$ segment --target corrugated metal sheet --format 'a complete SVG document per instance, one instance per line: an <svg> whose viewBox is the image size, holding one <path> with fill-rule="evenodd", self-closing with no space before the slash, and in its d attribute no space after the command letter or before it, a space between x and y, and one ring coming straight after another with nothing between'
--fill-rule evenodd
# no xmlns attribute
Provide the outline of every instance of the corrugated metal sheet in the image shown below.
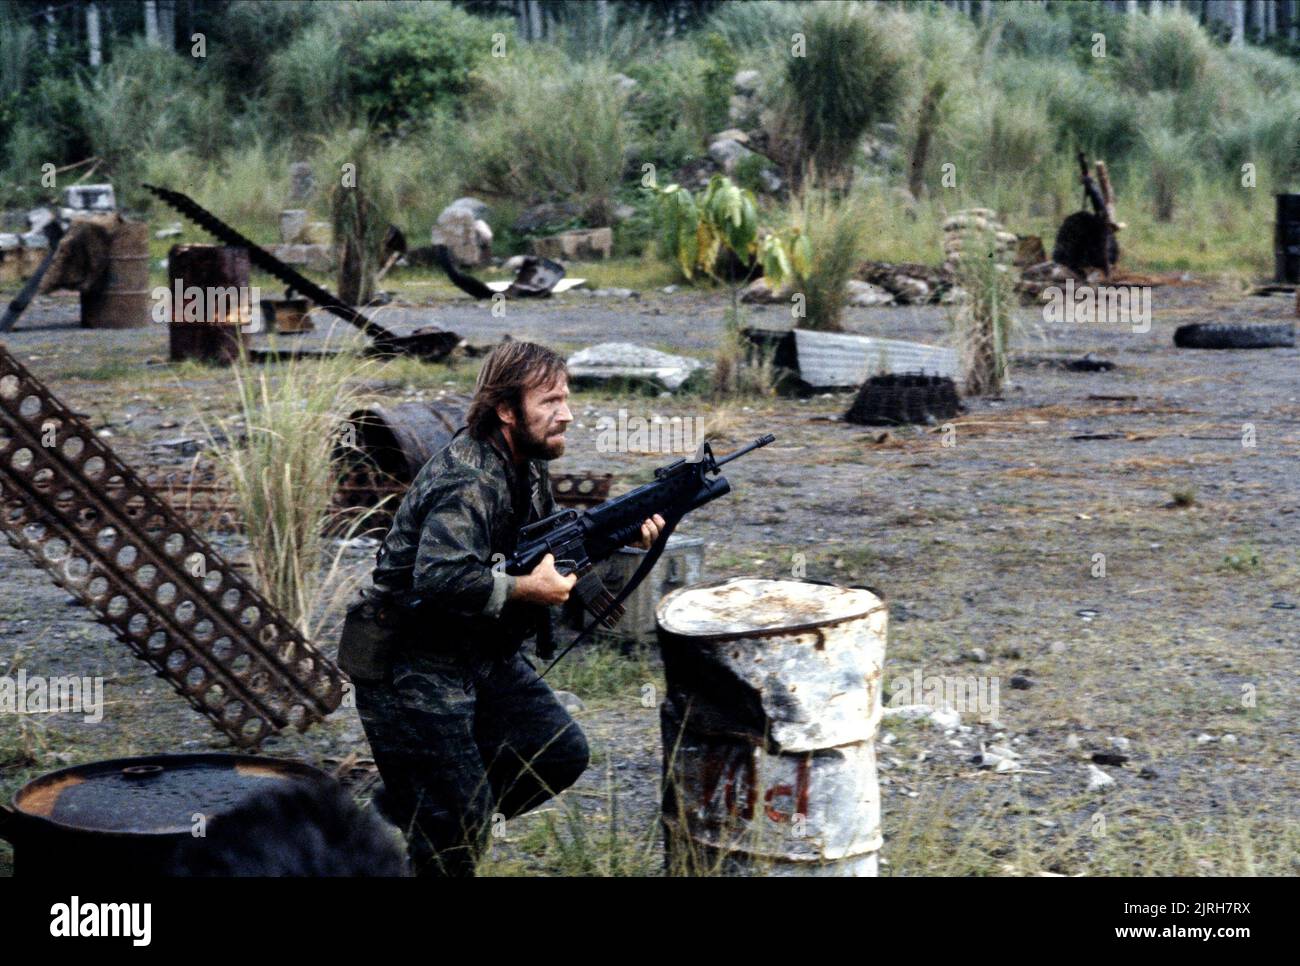
<svg viewBox="0 0 1300 966"><path fill-rule="evenodd" d="M799 377L813 388L856 388L870 376L885 373L919 372L932 375L958 377L958 356L955 349L846 333L832 333L794 329Z"/></svg>

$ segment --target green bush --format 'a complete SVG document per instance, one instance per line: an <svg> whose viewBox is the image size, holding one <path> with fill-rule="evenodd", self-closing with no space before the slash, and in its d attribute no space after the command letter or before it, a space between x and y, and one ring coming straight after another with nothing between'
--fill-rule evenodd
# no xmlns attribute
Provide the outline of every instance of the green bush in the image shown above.
<svg viewBox="0 0 1300 966"><path fill-rule="evenodd" d="M515 42L508 26L503 24L498 29L457 9L445 9L431 16L418 9L405 13L391 26L368 34L358 49L349 73L352 91L371 122L383 130L422 118L437 108L452 105L469 93L473 68L491 54L493 33L504 33L510 42Z"/></svg>
<svg viewBox="0 0 1300 966"><path fill-rule="evenodd" d="M1131 16L1126 18L1121 51L1117 57L1108 47L1107 58L1121 83L1131 90L1143 94L1155 91L1188 91L1196 88L1204 81L1215 53L1212 43L1195 19L1180 10L1170 10L1158 16Z"/></svg>
<svg viewBox="0 0 1300 966"><path fill-rule="evenodd" d="M351 99L349 69L346 59L340 55L341 39L334 25L318 22L296 36L292 42L270 58L267 100L282 132L292 135L304 135L320 132L350 121L356 108Z"/></svg>
<svg viewBox="0 0 1300 966"><path fill-rule="evenodd" d="M791 56L786 60L784 110L791 120L791 151L787 158L795 178L810 166L825 177L834 177L846 168L869 125L892 118L906 92L907 60L905 52L874 9L839 5L813 8L802 25L806 43L803 56Z"/></svg>
<svg viewBox="0 0 1300 966"><path fill-rule="evenodd" d="M526 50L506 59L486 63L477 75L464 130L470 167L465 172L467 184L474 190L527 204L555 200L575 201L583 205L596 223L607 223L612 200L623 171L628 139L624 116L626 98L603 63L572 64L545 50Z"/></svg>

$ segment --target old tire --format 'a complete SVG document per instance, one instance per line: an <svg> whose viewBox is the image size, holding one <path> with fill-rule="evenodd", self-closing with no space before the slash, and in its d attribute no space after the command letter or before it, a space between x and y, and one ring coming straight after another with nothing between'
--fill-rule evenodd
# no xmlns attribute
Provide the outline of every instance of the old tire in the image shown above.
<svg viewBox="0 0 1300 966"><path fill-rule="evenodd" d="M1262 325L1240 325L1205 323L1195 323L1181 326L1174 332L1174 343L1176 347L1198 349L1252 349L1294 347L1295 343L1294 325L1289 323Z"/></svg>

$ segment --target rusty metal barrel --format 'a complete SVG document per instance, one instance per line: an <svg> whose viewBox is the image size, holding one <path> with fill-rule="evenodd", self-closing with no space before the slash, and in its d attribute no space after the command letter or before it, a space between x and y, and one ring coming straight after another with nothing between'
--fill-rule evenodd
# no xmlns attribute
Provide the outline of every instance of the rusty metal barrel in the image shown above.
<svg viewBox="0 0 1300 966"><path fill-rule="evenodd" d="M456 399L432 402L409 402L388 406L377 404L355 411L347 419L353 430L353 444L373 470L402 484L409 484L425 463L449 443L457 429L464 424L466 411L464 400Z"/></svg>
<svg viewBox="0 0 1300 966"><path fill-rule="evenodd" d="M1275 247L1275 280L1280 283L1300 284L1300 194L1277 194L1276 200Z"/></svg>
<svg viewBox="0 0 1300 966"><path fill-rule="evenodd" d="M81 324L85 328L108 329L145 327L150 321L149 255L149 228L146 222L122 221L112 231L107 262L103 277L96 286L80 294Z"/></svg>
<svg viewBox="0 0 1300 966"><path fill-rule="evenodd" d="M670 874L766 876L875 876L881 843L879 790L873 743L881 716L881 674L886 647L887 611L883 600L870 590L810 582L743 577L673 591L655 611L668 691L661 712L665 776L663 806L667 870Z"/></svg>
<svg viewBox="0 0 1300 966"><path fill-rule="evenodd" d="M242 325L252 322L242 314L249 304L250 259L246 249L232 246L182 245L171 248L168 259L171 298L170 339L170 357L173 362L191 359L210 362L229 363L239 358Z"/></svg>

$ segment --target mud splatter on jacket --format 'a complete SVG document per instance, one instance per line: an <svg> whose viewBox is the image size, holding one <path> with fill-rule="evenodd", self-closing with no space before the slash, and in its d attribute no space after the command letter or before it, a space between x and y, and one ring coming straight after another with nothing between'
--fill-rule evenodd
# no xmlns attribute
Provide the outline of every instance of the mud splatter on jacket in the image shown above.
<svg viewBox="0 0 1300 966"><path fill-rule="evenodd" d="M550 614L547 608L507 601L516 579L491 569L493 563L514 550L519 528L555 511L545 460L531 460L517 469L500 434L481 442L463 431L420 470L396 511L393 524L378 553L373 578L375 589L411 612L412 632L406 635L409 647L482 656L512 652Z"/></svg>

